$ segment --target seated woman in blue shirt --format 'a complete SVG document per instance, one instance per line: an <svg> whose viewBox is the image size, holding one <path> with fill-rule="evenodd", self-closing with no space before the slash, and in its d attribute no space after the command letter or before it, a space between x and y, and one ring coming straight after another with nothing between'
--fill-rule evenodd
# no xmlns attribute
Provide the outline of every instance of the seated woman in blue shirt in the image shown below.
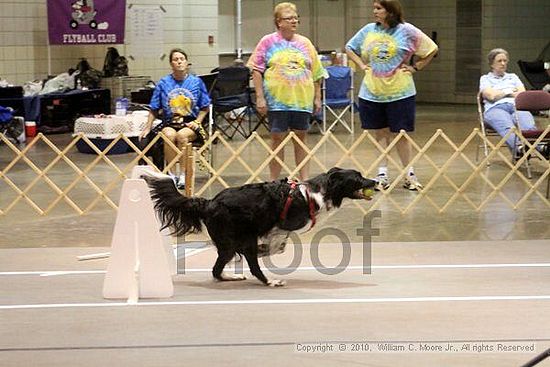
<svg viewBox="0 0 550 367"><path fill-rule="evenodd" d="M206 136L202 123L208 112L208 108L211 102L205 85L199 77L189 74L189 64L186 52L180 49L172 49L169 56L172 73L167 75L160 79L153 93L150 104L150 111L147 125L139 138L147 136L151 130L153 122L161 109L162 111L162 133L180 149L192 141L197 141L202 144ZM176 157L177 152L170 148L168 144L164 144L165 161L170 162ZM180 161L180 165L184 162L183 157Z"/></svg>
<svg viewBox="0 0 550 367"><path fill-rule="evenodd" d="M491 70L488 74L481 76L480 83L480 91L484 100L484 119L485 123L492 127L498 134L504 137L514 125L514 113L517 113L519 123L519 127L522 131L531 130L536 130L535 122L531 113L527 111L515 111L515 97L521 92L525 91L525 87L516 74L506 72L509 59L509 55L507 51L501 48L497 48L490 51L488 55L488 62ZM506 143L513 154L521 154L519 147L521 142L516 137L514 133L507 138Z"/></svg>

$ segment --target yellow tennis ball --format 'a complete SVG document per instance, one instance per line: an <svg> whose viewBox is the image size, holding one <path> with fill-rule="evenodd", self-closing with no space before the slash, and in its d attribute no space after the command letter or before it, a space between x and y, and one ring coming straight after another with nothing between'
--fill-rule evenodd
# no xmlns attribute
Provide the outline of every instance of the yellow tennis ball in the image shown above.
<svg viewBox="0 0 550 367"><path fill-rule="evenodd" d="M371 199L374 194L374 190L370 188L366 188L364 189L363 190L363 194L366 200Z"/></svg>

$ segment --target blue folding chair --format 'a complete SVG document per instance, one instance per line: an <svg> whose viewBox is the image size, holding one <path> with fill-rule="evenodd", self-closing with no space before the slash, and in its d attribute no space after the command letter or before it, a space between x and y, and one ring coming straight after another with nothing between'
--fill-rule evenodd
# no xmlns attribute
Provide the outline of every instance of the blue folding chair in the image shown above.
<svg viewBox="0 0 550 367"><path fill-rule="evenodd" d="M331 130L339 123L352 134L354 133L354 95L353 72L351 68L346 66L329 66L325 68L329 74L329 78L324 80L322 86L322 111L323 127L322 132L324 133ZM349 112L348 120L344 119Z"/></svg>

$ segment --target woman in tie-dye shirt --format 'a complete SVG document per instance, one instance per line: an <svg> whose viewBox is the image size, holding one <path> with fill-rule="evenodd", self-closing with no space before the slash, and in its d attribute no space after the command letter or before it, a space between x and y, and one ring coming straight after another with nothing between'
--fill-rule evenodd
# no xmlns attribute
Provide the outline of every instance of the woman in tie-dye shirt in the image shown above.
<svg viewBox="0 0 550 367"><path fill-rule="evenodd" d="M359 94L359 111L363 129L374 129L377 141L385 148L401 130L414 132L416 90L412 74L426 68L439 48L427 35L411 24L404 22L402 8L398 0L377 0L372 3L375 23L370 23L363 27L346 45L346 53L365 73ZM396 145L401 162L408 169L404 186L410 190L418 190L422 187L409 163L411 158L411 144L403 137ZM390 185L386 158L379 168L377 190L387 189ZM413 65L409 65L413 55L419 57Z"/></svg>
<svg viewBox="0 0 550 367"><path fill-rule="evenodd" d="M274 11L274 21L277 31L262 38L258 44L249 60L248 65L253 71L253 79L256 92L256 107L259 113L263 115L267 113L269 122L272 141L272 149L276 149L285 137L289 129L293 131L301 141L305 142L312 112L318 112L321 107L321 100L320 83L327 75L319 60L316 50L309 39L296 33L299 18L294 4L287 2L276 5ZM295 154L296 165L300 164L307 154L297 141L293 141ZM281 171L281 165L275 161L270 161L270 179L277 179ZM300 179L305 180L308 175L308 163L300 169ZM284 160L284 148L278 154L279 159Z"/></svg>

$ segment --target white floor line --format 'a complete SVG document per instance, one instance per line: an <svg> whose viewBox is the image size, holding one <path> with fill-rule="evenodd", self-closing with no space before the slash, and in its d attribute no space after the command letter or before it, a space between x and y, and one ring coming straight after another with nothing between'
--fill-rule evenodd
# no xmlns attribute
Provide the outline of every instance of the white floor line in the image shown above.
<svg viewBox="0 0 550 367"><path fill-rule="evenodd" d="M104 270L92 270L88 271L46 271L38 275L41 277L59 276L66 275L78 275L99 274L104 274L107 272Z"/></svg>
<svg viewBox="0 0 550 367"><path fill-rule="evenodd" d="M107 272L104 270L95 270L81 271L75 270L77 271L34 271L30 272L26 271L12 272L0 272L0 276L8 276L37 275L43 277L55 276L68 275L76 275L99 274L104 274ZM185 249L185 258L196 255L209 249L206 247L197 248ZM174 248L174 255L177 259L178 255L178 249ZM92 254L90 256L99 255L97 254ZM103 254L111 254L109 253L100 253ZM208 271L205 268L204 271Z"/></svg>
<svg viewBox="0 0 550 367"><path fill-rule="evenodd" d="M416 269L420 270L425 269L469 269L512 268L550 268L550 263L496 263L494 264L488 263L482 264L429 264L407 265L376 265L370 266L371 270L402 270ZM47 276L70 275L104 274L106 270L68 271L63 271L22 271L0 272L0 276ZM314 267L300 267L296 268L283 266L275 269L281 270L296 271L311 271L318 269ZM330 269L355 270L363 270L369 266L356 266L334 267L327 266ZM189 269L185 268L185 273L200 272L211 272L211 268L193 268ZM231 264L226 269L231 270L235 266ZM267 268L263 267L262 269L268 271L275 268ZM248 267L244 266L242 269L248 271ZM201 252L203 250L197 250L194 254Z"/></svg>
<svg viewBox="0 0 550 367"><path fill-rule="evenodd" d="M379 270L420 269L462 269L495 268L539 268L550 267L550 263L526 263L522 264L506 263L500 264L429 264L407 265L373 265L369 268L373 270ZM262 267L262 270L268 271L274 269L278 270L307 271L318 270L318 268L311 266L294 268L296 267L285 267L284 266L277 268L268 268ZM327 266L326 269L345 270L362 270L369 267L367 266L353 266L335 267ZM185 272L210 272L212 269L185 269ZM250 270L245 265L242 270ZM229 267L226 267L229 271L233 266Z"/></svg>
<svg viewBox="0 0 550 367"><path fill-rule="evenodd" d="M42 309L77 308L123 307L156 306L185 306L248 305L255 305L259 304L266 305L291 304L299 305L302 304L354 304L377 303L396 303L419 302L473 302L496 301L531 301L550 300L550 295L544 295L534 296L525 295L521 296L446 296L424 297L395 297L375 298L311 299L283 299L261 300L223 300L201 301L180 301L144 302L133 304L122 302L111 303L107 302L103 303L76 303L54 304L31 304L9 305L1 305L0 310Z"/></svg>
<svg viewBox="0 0 550 367"><path fill-rule="evenodd" d="M187 248L180 244L174 246L173 252L175 257L178 257L179 252L180 252L179 248L182 248L184 251L184 257L188 257L194 255L203 251L207 250L209 248L204 245L200 247L187 247ZM95 253L77 256L77 261L99 260L101 259L110 258L112 252L103 252L99 253Z"/></svg>

